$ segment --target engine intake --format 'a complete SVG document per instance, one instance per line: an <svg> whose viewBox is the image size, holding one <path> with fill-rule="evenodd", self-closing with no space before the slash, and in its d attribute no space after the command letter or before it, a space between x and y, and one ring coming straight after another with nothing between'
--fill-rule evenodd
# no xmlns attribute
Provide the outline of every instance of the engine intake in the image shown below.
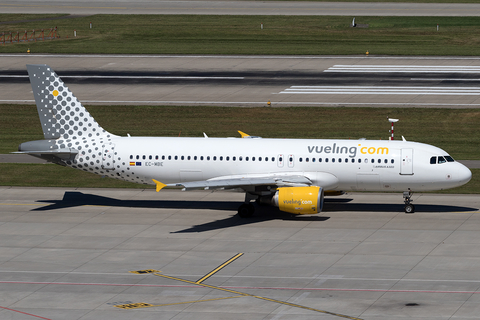
<svg viewBox="0 0 480 320"><path fill-rule="evenodd" d="M324 195L323 188L316 186L312 186L308 187L286 187L278 188L272 199L272 204L278 207L282 211L297 214L314 214L319 213L323 209Z"/></svg>

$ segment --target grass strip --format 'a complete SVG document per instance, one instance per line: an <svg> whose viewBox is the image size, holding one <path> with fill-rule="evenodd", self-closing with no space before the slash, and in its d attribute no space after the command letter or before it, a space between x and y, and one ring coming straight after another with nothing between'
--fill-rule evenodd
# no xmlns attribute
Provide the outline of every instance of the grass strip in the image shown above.
<svg viewBox="0 0 480 320"><path fill-rule="evenodd" d="M368 24L369 28L350 28L353 16L254 16L224 15L94 15L92 16L48 21L33 21L0 25L0 31L21 31L35 29L57 27L61 39L15 44L8 44L2 47L3 53L25 53L28 48L34 53L109 54L208 54L247 55L259 54L264 55L340 55L363 54L367 51L377 55L480 55L480 39L478 32L480 21L477 17L357 17L356 22L360 24ZM0 21L13 21L24 20L25 16L0 14ZM30 15L31 20L38 19L39 15ZM73 37L75 29L77 37ZM263 22L263 29L259 28Z"/></svg>
<svg viewBox="0 0 480 320"><path fill-rule="evenodd" d="M239 136L236 130L267 138L355 139L363 138L372 139L388 139L390 126L386 116L401 119L395 126L395 137L400 140L402 135L408 140L432 144L445 150L456 159L467 160L479 160L478 145L480 138L480 109L408 108L365 108L343 107L334 108L322 107L290 107L286 108L264 107L242 108L198 106L91 106L86 107L97 121L109 132L123 136L129 134L133 136L191 136L202 137L204 132L211 137ZM44 139L35 105L0 105L2 112L2 124L0 128L0 153L9 153L17 150L19 144L23 142Z"/></svg>

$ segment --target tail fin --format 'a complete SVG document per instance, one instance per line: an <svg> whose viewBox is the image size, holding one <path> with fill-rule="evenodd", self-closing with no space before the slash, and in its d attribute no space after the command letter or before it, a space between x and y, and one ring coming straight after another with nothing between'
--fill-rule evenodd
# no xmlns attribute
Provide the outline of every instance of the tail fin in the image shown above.
<svg viewBox="0 0 480 320"><path fill-rule="evenodd" d="M53 70L47 65L27 65L27 68L45 139L85 139L103 136L109 136L113 136L102 128L82 105L69 89Z"/></svg>

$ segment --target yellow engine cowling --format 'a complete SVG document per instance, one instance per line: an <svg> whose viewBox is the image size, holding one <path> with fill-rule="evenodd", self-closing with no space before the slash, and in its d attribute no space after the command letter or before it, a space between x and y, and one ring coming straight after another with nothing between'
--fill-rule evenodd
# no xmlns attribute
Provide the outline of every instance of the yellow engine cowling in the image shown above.
<svg viewBox="0 0 480 320"><path fill-rule="evenodd" d="M273 204L278 207L282 211L297 214L315 214L321 212L323 207L324 195L323 188L315 186L311 186L309 187L286 187L278 188L272 199Z"/></svg>

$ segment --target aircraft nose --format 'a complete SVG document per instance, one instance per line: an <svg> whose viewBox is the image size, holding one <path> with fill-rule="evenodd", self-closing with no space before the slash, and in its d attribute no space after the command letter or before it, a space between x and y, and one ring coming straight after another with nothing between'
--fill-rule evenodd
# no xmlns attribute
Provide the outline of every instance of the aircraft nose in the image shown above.
<svg viewBox="0 0 480 320"><path fill-rule="evenodd" d="M472 173L471 172L465 165L458 163L457 164L456 176L455 181L456 179L459 183L459 185L461 185L465 184L470 181L472 177Z"/></svg>

